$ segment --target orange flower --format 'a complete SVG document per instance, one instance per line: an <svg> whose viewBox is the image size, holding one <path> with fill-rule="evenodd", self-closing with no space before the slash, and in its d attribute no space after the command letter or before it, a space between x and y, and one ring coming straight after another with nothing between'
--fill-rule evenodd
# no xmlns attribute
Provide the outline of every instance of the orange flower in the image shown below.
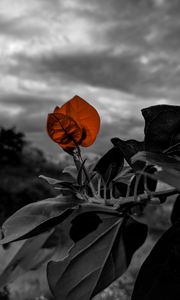
<svg viewBox="0 0 180 300"><path fill-rule="evenodd" d="M100 125L100 118L98 113L95 108L86 102L85 100L78 96L74 96L72 99L67 102L61 107L56 107L53 113L48 115L47 126L47 130L50 137L53 141L57 143L66 151L72 151L75 147L80 145L84 147L87 147L93 144L99 131Z"/></svg>

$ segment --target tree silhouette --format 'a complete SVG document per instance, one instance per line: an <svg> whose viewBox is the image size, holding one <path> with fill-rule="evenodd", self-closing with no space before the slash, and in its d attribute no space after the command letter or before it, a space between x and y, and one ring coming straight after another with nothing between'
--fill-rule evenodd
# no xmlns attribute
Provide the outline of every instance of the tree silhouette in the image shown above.
<svg viewBox="0 0 180 300"><path fill-rule="evenodd" d="M6 129L2 127L0 129L0 162L3 163L8 164L6 163L16 164L20 162L21 160L21 155L23 148L24 147L26 143L25 139L24 134L20 132L16 132L15 128Z"/></svg>

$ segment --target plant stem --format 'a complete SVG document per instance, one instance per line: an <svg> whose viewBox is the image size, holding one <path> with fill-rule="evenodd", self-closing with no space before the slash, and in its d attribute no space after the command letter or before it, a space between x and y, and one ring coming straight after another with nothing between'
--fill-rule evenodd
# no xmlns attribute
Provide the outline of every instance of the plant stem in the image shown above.
<svg viewBox="0 0 180 300"><path fill-rule="evenodd" d="M104 202L106 206L108 204L107 197L107 186L105 182L104 181L103 179L104 194Z"/></svg>
<svg viewBox="0 0 180 300"><path fill-rule="evenodd" d="M98 197L101 197L101 182L102 180L101 175L98 180Z"/></svg>
<svg viewBox="0 0 180 300"><path fill-rule="evenodd" d="M143 194L138 196L138 201L141 201L139 202L146 200L148 200L149 196L150 198L154 198L164 196L166 197L171 196L177 194L179 194L178 190L173 188L172 189L166 190L165 191L151 192L151 194L147 195Z"/></svg>
<svg viewBox="0 0 180 300"><path fill-rule="evenodd" d="M131 203L131 207L133 207L138 205L145 204L146 205L147 203L151 204L149 203L155 204L155 201L151 199L157 197L157 198L162 196L166 197L174 195L179 194L178 190L173 188L165 191L152 192L151 194L142 194L138 195L137 201L134 201L134 196L129 197L129 199L127 198L122 199L122 197L119 202L116 206L116 210L121 211L121 207L125 205L126 204ZM158 203L159 205L161 204L159 203Z"/></svg>
<svg viewBox="0 0 180 300"><path fill-rule="evenodd" d="M81 156L81 152L79 146L78 146L74 149L77 150L73 152L73 157L77 170L79 171L81 166L83 163L82 157ZM86 178L88 182L90 188L94 197L98 196L97 195L96 191L91 181L90 180L89 175L84 165L83 164L83 168L82 168L84 172Z"/></svg>
<svg viewBox="0 0 180 300"><path fill-rule="evenodd" d="M81 162L79 157L78 152L75 152L74 150L73 155L74 162L78 172L79 172L81 166Z"/></svg>
<svg viewBox="0 0 180 300"><path fill-rule="evenodd" d="M135 179L134 194L134 201L136 202L138 198L138 188L140 181L142 175L140 174L138 174Z"/></svg>

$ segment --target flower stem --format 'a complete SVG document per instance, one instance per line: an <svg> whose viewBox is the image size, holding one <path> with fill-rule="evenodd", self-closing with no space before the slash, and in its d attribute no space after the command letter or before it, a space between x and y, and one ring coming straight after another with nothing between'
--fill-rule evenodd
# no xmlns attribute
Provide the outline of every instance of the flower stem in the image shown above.
<svg viewBox="0 0 180 300"><path fill-rule="evenodd" d="M79 171L83 163L83 162L80 149L78 145L73 152L73 157L77 170ZM84 165L83 165L82 169L83 169L84 174L88 182L90 188L94 197L98 196L97 195L96 191L91 181L90 182L90 178L88 173Z"/></svg>

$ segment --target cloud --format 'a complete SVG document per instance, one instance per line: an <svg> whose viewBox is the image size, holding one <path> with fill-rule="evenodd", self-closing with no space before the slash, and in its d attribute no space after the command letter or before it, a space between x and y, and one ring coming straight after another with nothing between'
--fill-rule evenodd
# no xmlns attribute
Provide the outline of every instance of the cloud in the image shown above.
<svg viewBox="0 0 180 300"><path fill-rule="evenodd" d="M149 97L177 97L174 93L174 88L179 94L179 72L180 68L179 59L179 24L178 17L174 18L172 8L175 4L170 5L165 1L150 0L134 2L130 1L93 1L87 4L79 0L75 2L68 0L67 2L57 1L55 6L51 5L51 14L44 18L47 7L47 1L44 5L39 0L39 5L42 9L42 13L39 18L35 18L30 14L31 25L38 24L40 32L44 33L41 38L38 34L34 40L27 35L29 39L28 43L12 52L4 68L4 73L19 77L20 87L36 89L37 85L47 85L47 89L53 83L57 85L66 82L85 84L102 88L115 89L140 96ZM62 8L59 16L55 8ZM33 31L33 27L29 26L29 32ZM52 19L52 10L54 14L54 19ZM48 20L52 26L49 27ZM13 30L16 31L16 25Z"/></svg>
<svg viewBox="0 0 180 300"><path fill-rule="evenodd" d="M33 19L25 17L24 18L20 17L17 17L13 19L6 17L1 14L0 17L0 36L3 36L7 38L9 37L23 40L27 40L31 37L45 34L43 24L42 24L36 20L36 23L33 17Z"/></svg>
<svg viewBox="0 0 180 300"><path fill-rule="evenodd" d="M141 80L143 76L142 72L143 72L133 56L129 55L123 55L120 57L115 57L106 52L102 53L89 53L70 55L65 55L51 54L46 56L34 57L33 58L28 56L22 55L17 56L17 60L21 63L25 72L28 72L31 77L35 76L58 79L64 77L68 81L79 81L94 86L105 87L130 92L137 83ZM17 66L12 66L10 71L14 74L18 74Z"/></svg>
<svg viewBox="0 0 180 300"><path fill-rule="evenodd" d="M44 131L47 115L49 111L50 107L55 106L55 103L54 103L45 97L32 96L28 95L11 94L7 95L0 95L0 125L8 127L9 126L16 126L19 130L27 132L40 132Z"/></svg>
<svg viewBox="0 0 180 300"><path fill-rule="evenodd" d="M50 53L46 55L30 57L29 55L21 54L16 55L15 58L18 64L9 66L9 72L14 75L29 79L30 80L43 80L49 85L53 83L59 84L63 84L63 82L71 83L84 84L101 88L105 88L117 90L128 93L133 95L144 96L149 98L154 97L171 97L171 91L174 99L174 90L177 89L177 95L179 92L179 86L180 64L178 64L176 59L167 60L167 56L149 54L142 56L138 56L135 54L128 53L119 55L115 55L109 51L99 52L101 53L77 53L65 55L60 55L57 53ZM19 68L19 64L21 64L22 69Z"/></svg>
<svg viewBox="0 0 180 300"><path fill-rule="evenodd" d="M143 138L143 121L139 110L144 107L161 103L178 104L180 89L180 55L179 51L180 41L179 35L180 31L179 21L180 11L179 1L157 0L95 0L89 1L75 0L34 0L30 1L18 0L1 0L0 5L0 124L8 126L15 125L21 130L25 131L36 144L50 149L49 142L45 132L45 126L47 115L56 105L60 105L75 95L78 94L96 107L102 118L102 128L98 140L92 148L101 152L111 145L109 141L112 136ZM55 151L55 145L51 151Z"/></svg>

